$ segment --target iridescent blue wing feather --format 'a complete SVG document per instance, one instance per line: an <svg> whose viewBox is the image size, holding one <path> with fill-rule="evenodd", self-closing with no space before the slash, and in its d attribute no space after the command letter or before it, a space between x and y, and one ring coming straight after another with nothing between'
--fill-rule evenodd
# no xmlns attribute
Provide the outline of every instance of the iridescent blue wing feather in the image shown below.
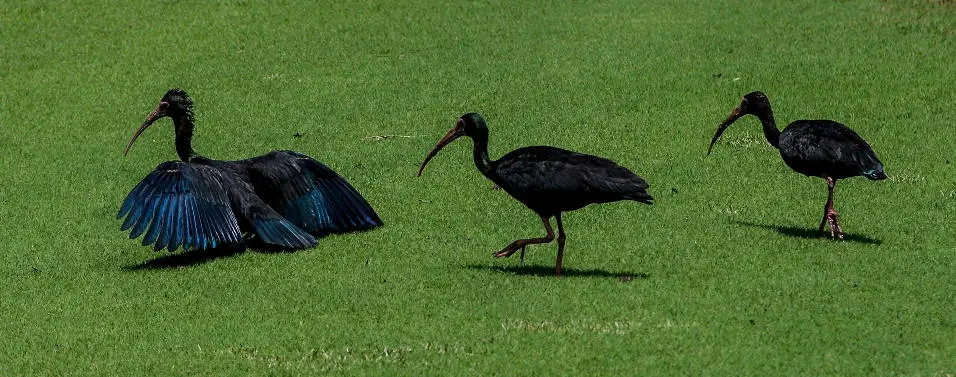
<svg viewBox="0 0 956 377"><path fill-rule="evenodd" d="M251 169L252 180L259 197L264 198L272 208L296 226L316 236L368 229L382 225L381 219L365 199L343 178L331 169L309 157L292 151L277 151L247 161Z"/></svg>
<svg viewBox="0 0 956 377"><path fill-rule="evenodd" d="M117 214L117 219L125 218L121 230L130 230L130 238L134 239L144 234L143 246L153 244L155 251L165 248L172 252L181 247L187 250L212 248L222 244L242 243L242 236L236 218L231 209L227 193L221 182L221 173L214 168L176 161L162 163L141 181L128 195Z"/></svg>

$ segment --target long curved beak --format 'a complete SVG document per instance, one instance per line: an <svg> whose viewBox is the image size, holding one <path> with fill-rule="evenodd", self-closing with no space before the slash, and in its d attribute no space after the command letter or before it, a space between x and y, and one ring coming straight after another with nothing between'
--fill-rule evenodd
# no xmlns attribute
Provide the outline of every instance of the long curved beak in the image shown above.
<svg viewBox="0 0 956 377"><path fill-rule="evenodd" d="M733 123L738 119L744 115L746 115L740 106L737 106L733 111L718 127L714 136L708 148L707 154L710 154L714 145L724 131Z"/></svg>
<svg viewBox="0 0 956 377"><path fill-rule="evenodd" d="M137 138L149 127L157 120L162 118L166 116L166 110L168 107L168 102L161 102L148 116L144 122L136 131L133 135L128 144L124 152L124 156L126 156Z"/></svg>
<svg viewBox="0 0 956 377"><path fill-rule="evenodd" d="M463 120L459 119L455 126L442 137L428 154L418 170L417 176L421 176L422 173L427 163L444 147L459 137L464 136L465 132L464 131L465 125Z"/></svg>

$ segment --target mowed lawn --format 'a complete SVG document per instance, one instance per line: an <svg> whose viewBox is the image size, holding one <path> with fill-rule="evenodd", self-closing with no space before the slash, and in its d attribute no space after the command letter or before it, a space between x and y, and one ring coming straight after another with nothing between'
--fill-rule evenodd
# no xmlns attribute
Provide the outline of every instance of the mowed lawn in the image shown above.
<svg viewBox="0 0 956 377"><path fill-rule="evenodd" d="M0 8L0 375L183 375L732 375L953 376L956 371L956 7L951 1L862 1L735 2L731 1L485 2L395 1L371 2L138 1L129 3L4 1ZM154 252L121 232L115 214L126 194L159 163L176 158L170 120L153 125L124 159L122 150L134 130L170 87L182 87L196 100L195 149L211 158L240 159L279 149L299 150L334 168L362 192L387 224L370 232L326 237L313 249L292 253L243 252L232 256ZM481 112L489 122L492 159L523 145L552 145L611 158L647 179L655 205L626 202L592 206L563 217L568 233L564 279L551 276L557 244L529 247L527 263L490 256L514 239L545 234L536 216L477 173L467 138L444 149L419 179L413 175L425 154L463 112ZM825 181L793 173L766 142L755 117L740 119L706 157L709 138L745 92L766 91L781 127L796 119L834 119L852 127L874 146L891 179L875 183L858 177L837 184L836 206L848 237L843 243L815 237L826 197Z"/></svg>

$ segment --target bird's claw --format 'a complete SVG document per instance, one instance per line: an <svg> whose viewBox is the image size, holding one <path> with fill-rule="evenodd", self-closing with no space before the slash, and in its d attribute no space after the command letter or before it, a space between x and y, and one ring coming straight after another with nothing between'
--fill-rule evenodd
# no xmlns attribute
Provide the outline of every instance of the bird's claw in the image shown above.
<svg viewBox="0 0 956 377"><path fill-rule="evenodd" d="M837 212L832 210L827 212L826 217L826 221L830 231L830 237L836 239L843 240L844 236L843 232L838 220L839 216ZM823 232L823 228L821 227L820 231Z"/></svg>
<svg viewBox="0 0 956 377"><path fill-rule="evenodd" d="M502 258L509 257L520 249L521 251L520 255L522 264L524 260L524 249L526 245L519 246L517 245L510 245L492 255L496 258Z"/></svg>
<svg viewBox="0 0 956 377"><path fill-rule="evenodd" d="M830 225L831 234L831 238L835 238L840 240L844 240L844 235L840 226L838 222L834 222L834 223Z"/></svg>
<svg viewBox="0 0 956 377"><path fill-rule="evenodd" d="M494 258L501 258L510 257L515 251L516 250L511 250L505 249L500 251L493 254Z"/></svg>

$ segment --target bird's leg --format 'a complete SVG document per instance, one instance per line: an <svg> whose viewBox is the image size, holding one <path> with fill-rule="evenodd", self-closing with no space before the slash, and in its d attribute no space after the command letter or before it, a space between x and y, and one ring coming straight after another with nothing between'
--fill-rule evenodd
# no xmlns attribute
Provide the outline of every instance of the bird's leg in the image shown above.
<svg viewBox="0 0 956 377"><path fill-rule="evenodd" d="M521 246L520 258L520 262L523 266L525 259L525 246ZM499 191L503 189L497 184L493 184L490 188L490 190Z"/></svg>
<svg viewBox="0 0 956 377"><path fill-rule="evenodd" d="M515 253L518 249L522 249L526 246L531 244L550 243L554 238L554 233L550 223L550 217L541 216L541 218L547 231L546 237L525 239L520 239L513 242L500 251L494 254L494 257L499 258L508 257Z"/></svg>
<svg viewBox="0 0 956 377"><path fill-rule="evenodd" d="M824 215L819 226L818 231L819 233L823 234L826 225L828 220L828 216L829 210L832 200L832 195L828 195L828 199L824 207ZM829 183L829 179L827 179L828 181L828 185Z"/></svg>
<svg viewBox="0 0 956 377"><path fill-rule="evenodd" d="M526 245L521 247L520 256L520 264L522 264L523 266L525 259L525 251Z"/></svg>
<svg viewBox="0 0 956 377"><path fill-rule="evenodd" d="M825 177L828 185L828 198L825 207L825 212L818 231L822 234L824 234L824 226L829 224L830 234L831 238L843 239L843 234L838 219L838 214L833 207L834 203L834 191L836 180L831 177Z"/></svg>
<svg viewBox="0 0 956 377"><path fill-rule="evenodd" d="M561 272L565 242L566 238L561 218L561 213L559 212L556 216L557 223L559 234L557 239L558 243L558 249L556 261L555 274L557 276L561 276Z"/></svg>

